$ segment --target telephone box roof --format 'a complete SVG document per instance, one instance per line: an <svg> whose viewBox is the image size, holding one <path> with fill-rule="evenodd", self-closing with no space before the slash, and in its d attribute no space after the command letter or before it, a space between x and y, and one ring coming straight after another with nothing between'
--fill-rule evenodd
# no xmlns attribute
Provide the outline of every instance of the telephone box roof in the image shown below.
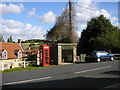
<svg viewBox="0 0 120 90"><path fill-rule="evenodd" d="M42 44L44 45L39 46L42 47L51 47L48 45Z"/></svg>

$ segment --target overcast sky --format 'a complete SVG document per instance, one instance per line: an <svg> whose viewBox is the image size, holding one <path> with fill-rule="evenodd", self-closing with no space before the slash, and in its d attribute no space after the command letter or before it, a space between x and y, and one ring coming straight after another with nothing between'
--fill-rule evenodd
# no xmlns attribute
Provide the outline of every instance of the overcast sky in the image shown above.
<svg viewBox="0 0 120 90"><path fill-rule="evenodd" d="M43 37L46 33L49 30L54 26L57 16L60 15L63 10L66 6L68 2L8 2L2 2L4 3L0 3L0 10L2 10L0 13L1 17L0 15L0 27L2 32L1 32L5 40L10 36L13 36L13 40L16 41L17 41L18 38L22 40L35 39L44 39L44 37ZM77 32L79 37L80 37L81 31L86 28L88 20L89 22L91 18L98 16L102 14L105 15L106 18L110 19L112 24L116 26L118 25L118 2L93 2L90 0L82 0L82 2L79 0L76 3L75 1L76 7L76 11L77 21L79 22L78 26L77 24L78 28Z"/></svg>

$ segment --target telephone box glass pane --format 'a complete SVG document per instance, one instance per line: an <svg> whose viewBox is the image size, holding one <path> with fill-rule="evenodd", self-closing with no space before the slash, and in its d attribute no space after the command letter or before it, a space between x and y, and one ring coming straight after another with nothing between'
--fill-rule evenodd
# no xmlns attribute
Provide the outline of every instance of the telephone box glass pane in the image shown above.
<svg viewBox="0 0 120 90"><path fill-rule="evenodd" d="M43 51L41 47L40 49L40 62L42 65L42 58L43 56L42 55Z"/></svg>
<svg viewBox="0 0 120 90"><path fill-rule="evenodd" d="M48 64L49 62L48 50L49 49L45 49L45 63Z"/></svg>

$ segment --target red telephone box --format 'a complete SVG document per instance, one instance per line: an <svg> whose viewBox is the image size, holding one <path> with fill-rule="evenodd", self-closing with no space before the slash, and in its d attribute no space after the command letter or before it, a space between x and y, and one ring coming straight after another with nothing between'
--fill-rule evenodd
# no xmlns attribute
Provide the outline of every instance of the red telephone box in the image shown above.
<svg viewBox="0 0 120 90"><path fill-rule="evenodd" d="M40 48L40 65L45 66L49 66L50 64L50 47L47 45L41 45Z"/></svg>

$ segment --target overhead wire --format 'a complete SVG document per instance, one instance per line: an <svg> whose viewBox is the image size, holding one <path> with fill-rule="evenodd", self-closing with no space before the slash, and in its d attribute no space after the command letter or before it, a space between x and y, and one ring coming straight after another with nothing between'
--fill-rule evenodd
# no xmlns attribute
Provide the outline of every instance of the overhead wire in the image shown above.
<svg viewBox="0 0 120 90"><path fill-rule="evenodd" d="M85 7L78 5L75 6L81 7L87 9L94 11L96 11L100 12L105 13L105 12L98 10L91 8ZM118 15L111 13L107 12L111 15L116 16L120 18L120 15Z"/></svg>

